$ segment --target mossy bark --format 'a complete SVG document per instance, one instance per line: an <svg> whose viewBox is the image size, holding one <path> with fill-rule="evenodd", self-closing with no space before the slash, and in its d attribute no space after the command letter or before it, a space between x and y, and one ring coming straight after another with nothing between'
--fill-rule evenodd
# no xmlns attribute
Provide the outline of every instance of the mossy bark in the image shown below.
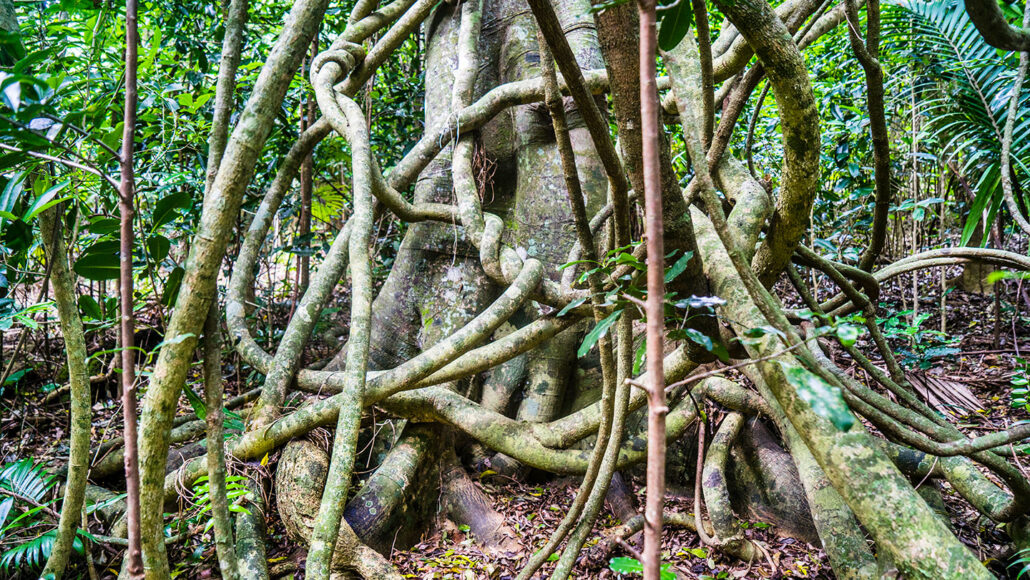
<svg viewBox="0 0 1030 580"><path fill-rule="evenodd" d="M65 348L69 376L71 404L69 453L64 497L58 527L58 535L44 569L44 575L62 576L71 553L81 519L89 462L89 450L91 435L91 391L87 361L87 351L82 323L78 310L75 273L71 270L64 240L63 222L60 218L61 207L57 206L40 215L40 225L50 267L50 276Z"/></svg>

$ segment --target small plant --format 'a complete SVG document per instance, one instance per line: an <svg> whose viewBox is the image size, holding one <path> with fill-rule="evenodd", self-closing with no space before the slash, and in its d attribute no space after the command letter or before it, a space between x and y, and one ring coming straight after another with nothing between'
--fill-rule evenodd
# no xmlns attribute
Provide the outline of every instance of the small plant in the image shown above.
<svg viewBox="0 0 1030 580"><path fill-rule="evenodd" d="M955 347L961 340L961 336L952 337L945 333L935 330L922 328L923 323L930 317L930 313L925 312L918 315L910 322L909 317L914 313L913 309L892 313L888 318L877 319L877 324L883 325L885 338L902 340L906 343L906 347L899 347L896 352L900 355L901 363L909 368L929 369L932 365L932 361L938 358L957 354L961 350Z"/></svg>
<svg viewBox="0 0 1030 580"><path fill-rule="evenodd" d="M246 483L246 476L226 476L226 496L229 503L228 510L233 513L241 513L250 514L249 510L243 505L246 501L249 493ZM194 517L189 519L190 522L199 522L200 518L212 510L209 481L206 475L199 478L193 488L195 507L199 508ZM212 528L214 524L213 518L208 516L204 524L203 531L206 532Z"/></svg>
<svg viewBox="0 0 1030 580"><path fill-rule="evenodd" d="M615 557L610 560L609 564L609 568L613 571L621 575L628 574L636 574L643 575L643 565L639 560L629 557ZM676 575L671 570L671 563L661 564L660 571L660 576L662 580L676 580Z"/></svg>
<svg viewBox="0 0 1030 580"><path fill-rule="evenodd" d="M51 506L57 502L57 498L47 499L56 484L55 478L40 465L28 458L5 465L0 471L0 543L4 550L0 556L0 570L6 573L39 569L50 556L57 537L57 530L53 528L54 522L46 518L47 512L53 513ZM73 548L79 554L84 553L84 545L78 536L74 539Z"/></svg>
<svg viewBox="0 0 1030 580"><path fill-rule="evenodd" d="M1010 380L1012 388L1011 393L1011 408L1021 408L1030 413L1030 397L1028 397L1028 385L1030 385L1030 366L1024 358L1018 357L1015 359L1016 367Z"/></svg>
<svg viewBox="0 0 1030 580"><path fill-rule="evenodd" d="M641 242L635 242L629 245L609 251L599 261L591 260L582 260L570 262L561 266L561 270L582 265L587 269L576 278L576 284L581 285L587 282L588 278L596 273L605 278L611 277L622 268L627 271L620 275L615 286L604 295L603 305L612 307L610 314L598 323L585 337L577 352L577 356L584 357L602 337L604 337L633 299L638 302L646 299L646 289L638 285L640 276L647 271L647 265L632 254ZM677 257L678 251L673 251L665 257L670 263L666 269L664 278L666 283L673 281L686 270L688 264L693 257L693 252L685 252ZM565 315L571 310L585 303L588 298L584 297L571 302L556 315L560 317ZM672 310L675 297L674 293L666 294L667 310ZM642 351L637 354L636 366L642 364ZM686 336L669 338L691 338Z"/></svg>

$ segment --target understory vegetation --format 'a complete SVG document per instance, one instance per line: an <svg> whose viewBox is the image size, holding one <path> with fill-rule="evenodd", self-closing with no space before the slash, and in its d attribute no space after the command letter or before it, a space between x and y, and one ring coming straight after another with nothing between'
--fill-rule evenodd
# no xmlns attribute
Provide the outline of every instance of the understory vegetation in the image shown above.
<svg viewBox="0 0 1030 580"><path fill-rule="evenodd" d="M1030 4L992 0L415 0L175 1L0 0L0 578L663 578L1030 578L1030 88Z"/></svg>

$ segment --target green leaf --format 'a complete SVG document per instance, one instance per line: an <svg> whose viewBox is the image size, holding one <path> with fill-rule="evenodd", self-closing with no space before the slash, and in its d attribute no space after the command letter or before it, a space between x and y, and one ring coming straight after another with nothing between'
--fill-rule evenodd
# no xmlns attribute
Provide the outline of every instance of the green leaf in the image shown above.
<svg viewBox="0 0 1030 580"><path fill-rule="evenodd" d="M186 340L197 337L192 333L183 333L169 339L164 340L158 343L150 352L155 353L165 346L179 344Z"/></svg>
<svg viewBox="0 0 1030 580"><path fill-rule="evenodd" d="M0 210L8 213L12 212L20 197L24 188L25 172L19 172L12 175L6 184L0 196Z"/></svg>
<svg viewBox="0 0 1030 580"><path fill-rule="evenodd" d="M121 244L120 240L114 239L116 240L107 239L109 240L102 240L90 245L83 251L83 255L94 254L114 254L120 251Z"/></svg>
<svg viewBox="0 0 1030 580"><path fill-rule="evenodd" d="M117 254L109 253L93 253L84 255L77 260L73 267L74 271L82 277L91 280L111 280L118 279L120 274L120 259Z"/></svg>
<svg viewBox="0 0 1030 580"><path fill-rule="evenodd" d="M727 348L720 342L716 342L718 343L714 343L713 348L711 352L719 358L721 362L725 363L729 363L729 354Z"/></svg>
<svg viewBox="0 0 1030 580"><path fill-rule="evenodd" d="M848 324L841 324L836 329L836 334L841 343L845 346L853 346L856 342L861 333L860 328L856 326Z"/></svg>
<svg viewBox="0 0 1030 580"><path fill-rule="evenodd" d="M33 243L33 238L32 227L28 224L20 220L12 220L10 224L3 230L3 238L8 250L12 250L18 252L29 249Z"/></svg>
<svg viewBox="0 0 1030 580"><path fill-rule="evenodd" d="M14 503L14 498L8 497L0 501L0 528L3 528L9 514Z"/></svg>
<svg viewBox="0 0 1030 580"><path fill-rule="evenodd" d="M1023 280L1030 279L1030 272L1015 272L1004 270L996 270L988 274L987 279L987 284L993 284L998 281L1002 280L1023 279Z"/></svg>
<svg viewBox="0 0 1030 580"><path fill-rule="evenodd" d="M89 232L98 235L106 235L118 231L120 227L120 221L118 218L108 217L100 217L93 220L87 227Z"/></svg>
<svg viewBox="0 0 1030 580"><path fill-rule="evenodd" d="M101 308L98 302L90 295L80 295L77 302L79 309L85 316L94 320L102 320L103 317Z"/></svg>
<svg viewBox="0 0 1030 580"><path fill-rule="evenodd" d="M646 360L646 348L647 344L644 340L636 349L634 357L632 374L636 375L640 373Z"/></svg>
<svg viewBox="0 0 1030 580"><path fill-rule="evenodd" d="M56 540L57 530L51 530L27 542L17 545L4 553L0 559L0 568L7 570L12 568L27 569L35 569L41 566L51 554Z"/></svg>
<svg viewBox="0 0 1030 580"><path fill-rule="evenodd" d="M675 5L668 9L658 11L658 16L660 23L657 39L659 48L663 51L669 51L675 48L687 34L693 24L694 17L692 4L691 0L676 0Z"/></svg>
<svg viewBox="0 0 1030 580"><path fill-rule="evenodd" d="M171 271L166 280L161 301L164 306L173 307L176 301L183 277L185 272L183 268L177 266Z"/></svg>
<svg viewBox="0 0 1030 580"><path fill-rule="evenodd" d="M609 562L609 568L613 571L620 574L643 574L643 566L641 562L635 558L625 557L614 557Z"/></svg>
<svg viewBox="0 0 1030 580"><path fill-rule="evenodd" d="M745 344L757 344L761 338L767 335L772 334L780 337L781 339L786 338L784 334L774 327L767 325L763 326L750 328L743 333L744 337L741 341Z"/></svg>
<svg viewBox="0 0 1030 580"><path fill-rule="evenodd" d="M147 250L151 259L155 262L159 263L167 257L170 251L171 243L169 239L159 234L153 234L147 240Z"/></svg>
<svg viewBox="0 0 1030 580"><path fill-rule="evenodd" d="M153 222L152 231L173 221L177 216L179 210L189 210L192 206L192 200L188 192L184 191L177 191L157 201L155 205L152 218Z"/></svg>
<svg viewBox="0 0 1030 580"><path fill-rule="evenodd" d="M570 311L576 308L584 303L587 299L587 297L582 297L576 299L572 301L557 313L556 317L562 317Z"/></svg>
<svg viewBox="0 0 1030 580"><path fill-rule="evenodd" d="M704 348L707 352L712 352L714 345L710 337L695 329L685 327L684 332L688 339Z"/></svg>
<svg viewBox="0 0 1030 580"><path fill-rule="evenodd" d="M605 335L607 331L616 321L622 310L618 309L602 320L586 335L582 344L577 352L577 357L584 357L596 343Z"/></svg>
<svg viewBox="0 0 1030 580"><path fill-rule="evenodd" d="M203 420L206 418L207 408L205 403L193 390L188 384L184 388L185 394L198 419Z"/></svg>
<svg viewBox="0 0 1030 580"><path fill-rule="evenodd" d="M693 256L693 252L685 252L683 256L676 261L665 273L664 282L668 284L684 272L690 260ZM679 0L682 2L687 0Z"/></svg>
<svg viewBox="0 0 1030 580"><path fill-rule="evenodd" d="M9 78L13 76L6 73L0 73L2 92L4 102L14 111L17 112L21 105L21 84L18 78Z"/></svg>
<svg viewBox="0 0 1030 580"><path fill-rule="evenodd" d="M55 483L54 477L47 472L41 464L35 464L31 458L26 458L6 465L0 472L0 486L28 498L37 503L42 501L46 493Z"/></svg>
<svg viewBox="0 0 1030 580"><path fill-rule="evenodd" d="M794 386L800 398L807 403L818 416L828 420L838 429L842 431L847 431L855 424L855 419L844 400L840 389L828 383L820 377L802 367L780 361L776 361L783 367L784 373L789 383Z"/></svg>
<svg viewBox="0 0 1030 580"><path fill-rule="evenodd" d="M616 265L628 265L640 271L646 271L647 265L639 260L629 252L624 252L617 255L614 261Z"/></svg>
<svg viewBox="0 0 1030 580"><path fill-rule="evenodd" d="M66 180L49 188L36 199L23 215L22 220L28 222L35 218L39 214L57 204L72 198L71 195L59 198L56 198L57 194L71 183L70 180Z"/></svg>

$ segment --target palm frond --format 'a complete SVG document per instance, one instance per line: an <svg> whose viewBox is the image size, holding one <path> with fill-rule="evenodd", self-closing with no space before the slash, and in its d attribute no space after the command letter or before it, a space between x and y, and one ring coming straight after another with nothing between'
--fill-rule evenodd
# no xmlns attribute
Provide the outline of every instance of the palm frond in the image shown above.
<svg viewBox="0 0 1030 580"><path fill-rule="evenodd" d="M29 457L6 465L0 472L0 488L7 490L38 503L43 501L45 495L55 484L55 478L45 470L41 464L36 464Z"/></svg>
<svg viewBox="0 0 1030 580"><path fill-rule="evenodd" d="M925 136L942 145L944 156L961 161L962 172L976 182L975 199L963 232L963 244L968 242L979 221L986 211L988 226L1001 206L1002 198L999 173L1002 133L1007 120L1015 73L1014 56L996 50L986 43L970 21L962 0L893 0L884 11L885 40L897 49L908 50L912 57L912 75L907 79L897 79L894 83L907 82L911 85L907 98L917 91ZM1022 137L1030 130L1030 92L1023 90L1020 95L1011 154L1014 168L1024 169L1030 165L1030 141ZM1022 183L1026 177L1016 176Z"/></svg>
<svg viewBox="0 0 1030 580"><path fill-rule="evenodd" d="M24 569L37 569L44 563L51 553L56 540L57 530L52 530L29 541L15 545L0 556L0 569L6 571Z"/></svg>

